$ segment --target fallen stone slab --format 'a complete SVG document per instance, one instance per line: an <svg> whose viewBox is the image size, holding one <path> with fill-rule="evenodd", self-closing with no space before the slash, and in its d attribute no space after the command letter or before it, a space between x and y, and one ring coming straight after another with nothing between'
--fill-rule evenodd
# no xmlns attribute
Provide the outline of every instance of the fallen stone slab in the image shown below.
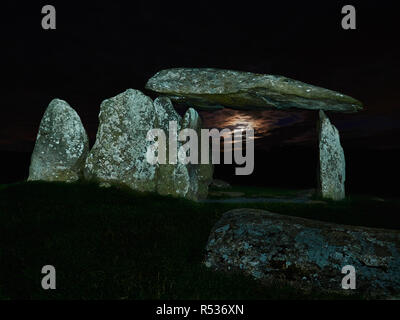
<svg viewBox="0 0 400 320"><path fill-rule="evenodd" d="M281 76L210 68L173 68L159 71L146 83L146 89L168 96L171 100L188 104L194 107L207 108L213 108L228 107L241 109L258 108L273 108L282 109L295 108L317 110L326 110L342 112L356 112L362 109L362 103L356 99L340 93Z"/></svg>
<svg viewBox="0 0 400 320"><path fill-rule="evenodd" d="M225 213L212 229L206 248L206 254L205 265L216 270L242 272L251 276L264 283L279 282L292 285L298 288L306 290L315 290L326 293L332 292L339 293L353 293L367 297L382 298L393 298L400 297L400 231L341 225L277 214L266 211L253 209L235 209ZM342 280L345 275L341 272L343 267L348 265L354 266L356 273L356 289L343 290L342 285Z"/></svg>

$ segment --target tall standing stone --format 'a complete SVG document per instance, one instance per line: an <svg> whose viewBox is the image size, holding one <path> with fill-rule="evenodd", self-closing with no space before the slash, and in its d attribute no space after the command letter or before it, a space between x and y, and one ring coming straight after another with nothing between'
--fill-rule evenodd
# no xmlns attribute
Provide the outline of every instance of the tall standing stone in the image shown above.
<svg viewBox="0 0 400 320"><path fill-rule="evenodd" d="M112 98L103 101L100 108L99 121L99 126L95 143L87 158L85 166L85 177L90 180L94 180L106 185L110 184L125 185L133 189L141 191L156 191L156 166L147 162L146 157L147 148L151 142L146 140L147 132L153 128L155 119L155 112L152 99L137 90L129 89L124 92Z"/></svg>
<svg viewBox="0 0 400 320"><path fill-rule="evenodd" d="M29 170L29 180L59 181L70 182L76 181L82 177L84 164L89 148L88 138L79 116L73 108L65 101L59 99L55 99L50 102L41 121L33 153Z"/></svg>
<svg viewBox="0 0 400 320"><path fill-rule="evenodd" d="M343 149L340 143L340 138L339 133L336 127L332 125L329 119L321 109L319 113L320 120L318 126L319 156L319 171L318 176L319 180L318 182L319 192L322 197L334 200L341 200L345 198L345 158Z"/></svg>
<svg viewBox="0 0 400 320"><path fill-rule="evenodd" d="M154 105L156 112L156 116L155 127L164 130L166 137L166 164L157 164L157 193L164 195L171 195L173 196L195 198L188 195L191 182L187 166L178 162L175 164L170 164L169 151L169 125L170 121L174 121L176 123L177 135L181 128L181 122L182 120L180 116L175 110L169 98L165 97L159 97L154 101ZM179 146L176 135L177 150Z"/></svg>
<svg viewBox="0 0 400 320"><path fill-rule="evenodd" d="M181 163L177 157L177 164L169 164L169 147L167 144L166 155L167 164L159 164L157 167L157 192L163 195L169 195L188 198L186 199L196 200L207 197L208 185L212 179L212 164L205 165L188 163L188 164ZM177 126L176 138L180 131L184 129L194 129L200 139L201 121L200 117L196 110L189 108L182 119L175 110L169 98L165 97L159 97L154 101L154 105L156 112L156 126L165 132L168 144L168 136L175 133L169 131L169 121L175 121ZM186 142L177 141L177 151ZM200 140L198 144L199 148L198 153L200 162Z"/></svg>
<svg viewBox="0 0 400 320"><path fill-rule="evenodd" d="M173 68L159 71L146 83L146 89L168 96L174 101L188 104L200 108L216 108L227 107L239 109L268 108L286 109L295 108L317 110L327 110L343 112L356 112L362 109L362 103L353 98L337 92L281 76L210 68Z"/></svg>
<svg viewBox="0 0 400 320"><path fill-rule="evenodd" d="M211 162L211 157L209 160L209 164L202 164L201 161L201 144L202 146L201 137L202 121L197 111L193 108L189 108L185 114L182 121L182 129L189 128L194 130L197 132L198 140L198 155L199 163L196 165L189 164L190 170L192 176L196 176L196 179L192 179L197 182L191 186L193 192L195 192L199 198L206 198L208 193L208 185L212 182L213 176L213 165Z"/></svg>

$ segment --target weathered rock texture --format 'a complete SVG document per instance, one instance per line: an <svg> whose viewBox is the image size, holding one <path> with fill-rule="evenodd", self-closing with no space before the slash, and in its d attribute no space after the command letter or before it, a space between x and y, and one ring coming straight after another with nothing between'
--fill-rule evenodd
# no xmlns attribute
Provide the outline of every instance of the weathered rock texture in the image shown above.
<svg viewBox="0 0 400 320"><path fill-rule="evenodd" d="M147 148L150 142L146 141L147 131L153 128L155 117L155 112L152 99L137 90L129 89L124 92L112 98L103 101L100 108L99 119L99 126L95 143L87 158L85 166L85 177L90 180L95 180L100 182L104 185L111 184L125 185L133 189L143 191L155 191L156 187L156 167L148 163L146 159L146 154Z"/></svg>
<svg viewBox="0 0 400 320"><path fill-rule="evenodd" d="M71 108L67 102L59 99L55 99L50 102L41 121L34 149L32 154L28 180L60 181L71 182L78 180L83 176L83 168L89 147L87 134L77 113Z"/></svg>
<svg viewBox="0 0 400 320"><path fill-rule="evenodd" d="M199 198L203 199L207 197L208 187L212 181L213 173L213 166L211 162L211 158L209 158L209 164L201 164L201 134L202 122L200 117L196 110L190 107L185 114L182 121L182 130L187 128L195 130L197 132L198 140L198 165L188 164L188 168L190 175L196 177L196 179L192 179L193 183L191 185L191 192L197 193Z"/></svg>
<svg viewBox="0 0 400 320"><path fill-rule="evenodd" d="M174 164L169 164L169 146L168 142L169 132L169 121L175 121L177 125L177 131L181 130L181 124L182 120L179 114L175 110L169 98L163 97L159 97L154 101L154 105L156 112L156 122L155 127L162 129L165 133L167 141L166 156L166 164L161 164L157 165L157 191L159 194L185 197L187 195L190 184L190 179L186 165L180 163Z"/></svg>
<svg viewBox="0 0 400 320"><path fill-rule="evenodd" d="M320 119L318 125L319 160L318 187L319 194L323 197L335 200L341 200L345 198L345 179L346 175L345 170L345 158L343 149L340 143L340 137L337 129L330 121L323 111L319 112Z"/></svg>
<svg viewBox="0 0 400 320"><path fill-rule="evenodd" d="M167 145L167 163L157 165L157 192L163 195L169 195L187 198L193 200L203 199L207 197L208 187L212 179L213 168L212 164L206 165L188 163L184 164L178 161L176 164L169 164L169 148ZM156 122L155 127L163 129L168 140L169 132L169 121L177 121L177 135L182 129L191 128L198 132L198 137L200 137L201 123L200 117L195 109L189 108L182 119L175 111L169 98L165 97L159 97L153 102L156 110ZM177 142L177 151L185 143L183 142Z"/></svg>
<svg viewBox="0 0 400 320"><path fill-rule="evenodd" d="M129 89L115 97L106 100L102 103L99 118L99 127L95 143L87 158L85 166L85 177L89 180L99 181L102 185L125 185L135 190L157 192L163 195L169 195L196 200L206 196L209 182L201 177L199 165L183 164L169 164L168 150L169 122L176 121L178 133L187 123L176 113L169 98L165 97L157 98L154 102L138 90ZM164 130L167 141L167 164L151 164L147 162L146 155L148 147L155 142L146 140L148 130L157 128ZM192 109L190 112L199 117L196 111Z"/></svg>
<svg viewBox="0 0 400 320"><path fill-rule="evenodd" d="M241 271L267 283L271 281L276 281L294 285L299 288L342 293L348 292L375 297L398 297L400 293L400 231L339 225L271 213L267 211L251 209L235 209L225 213L212 229L207 245L206 266L221 270ZM341 283L345 275L340 272L345 265L353 265L356 270L356 290L342 290Z"/></svg>
<svg viewBox="0 0 400 320"><path fill-rule="evenodd" d="M175 68L158 71L146 84L147 89L169 96L173 101L184 102L197 107L219 107L224 106L234 108L260 108L274 107L279 109L296 108L318 110L328 110L344 112L355 112L362 109L362 104L358 100L334 91L311 85L281 76L258 74L247 72L207 68Z"/></svg>

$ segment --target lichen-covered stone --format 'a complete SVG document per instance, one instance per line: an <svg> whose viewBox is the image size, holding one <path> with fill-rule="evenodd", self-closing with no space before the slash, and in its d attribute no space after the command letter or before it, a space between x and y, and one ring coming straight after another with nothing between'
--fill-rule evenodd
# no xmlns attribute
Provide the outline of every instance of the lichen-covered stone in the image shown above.
<svg viewBox="0 0 400 320"><path fill-rule="evenodd" d="M100 108L99 121L99 126L95 143L87 158L85 166L85 177L90 180L95 180L104 184L112 184L125 185L133 189L141 191L156 191L156 166L147 162L146 157L147 146L152 142L146 141L147 131L153 128L155 119L155 111L152 99L137 90L129 89L124 92L112 98L103 101Z"/></svg>
<svg viewBox="0 0 400 320"><path fill-rule="evenodd" d="M234 108L263 108L274 107L279 109L296 108L318 110L328 110L344 112L355 112L362 109L362 104L358 100L334 91L308 84L281 76L208 68L175 68L158 71L146 84L147 89L169 96L173 101L184 102L196 107L219 107L224 106Z"/></svg>
<svg viewBox="0 0 400 320"><path fill-rule="evenodd" d="M40 125L34 149L32 154L28 180L60 181L67 182L72 182L80 179L83 175L83 167L89 149L88 138L79 116L74 109L70 107L68 103L59 99L54 99L50 103L43 116Z"/></svg>
<svg viewBox="0 0 400 320"><path fill-rule="evenodd" d="M174 108L169 98L165 97L159 97L154 101L154 105L156 112L156 122L155 127L164 130L166 137L166 164L157 164L157 191L159 194L190 198L194 198L188 194L190 186L190 178L187 166L178 162L175 164L169 164L169 145L168 141L169 133L169 121L175 121L177 126L177 135L181 128L181 118ZM177 151L179 147L179 145L177 141Z"/></svg>
<svg viewBox="0 0 400 320"><path fill-rule="evenodd" d="M213 228L208 240L205 265L218 270L244 272L263 282L280 282L293 285L306 290L319 290L323 292L352 293L374 297L400 297L400 231L340 225L272 213L267 211L252 209L235 209L225 213ZM356 290L343 290L341 285L344 275L340 272L345 265L352 265L356 271Z"/></svg>
<svg viewBox="0 0 400 320"><path fill-rule="evenodd" d="M189 191L191 194L195 194L197 199L203 199L207 197L209 184L212 182L213 174L213 165L211 162L211 156L209 159L209 164L201 164L201 144L202 146L201 134L202 122L200 117L196 110L190 107L185 114L182 120L182 129L189 128L195 130L197 134L198 138L198 164L188 164L189 174L191 178L191 183Z"/></svg>
<svg viewBox="0 0 400 320"><path fill-rule="evenodd" d="M196 164L192 163L184 164L177 158L177 164L169 164L169 148L167 148L167 164L159 164L157 168L157 192L161 194L182 197L193 200L199 200L207 197L208 191L208 186L212 179L213 169L212 164ZM199 162L201 153L200 150L201 120L199 115L196 110L189 108L182 118L175 111L169 98L165 97L159 97L154 102L157 113L157 121L159 128L164 130L168 140L169 130L169 121L177 121L177 136L182 129L192 129L196 131L199 139L198 144L198 148ZM177 152L182 145L187 141L177 141Z"/></svg>
<svg viewBox="0 0 400 320"><path fill-rule="evenodd" d="M319 158L319 166L318 181L319 192L322 197L337 200L341 200L345 198L345 180L346 176L345 169L345 158L343 149L340 143L340 138L339 133L336 127L332 125L329 119L322 110L319 113L320 118L318 126Z"/></svg>
<svg viewBox="0 0 400 320"><path fill-rule="evenodd" d="M227 189L231 188L231 186L228 182L218 179L213 179L210 185L212 187L216 189Z"/></svg>
<svg viewBox="0 0 400 320"><path fill-rule="evenodd" d="M116 185L125 185L135 190L156 192L163 195L170 195L195 200L207 196L207 189L204 185L208 180L197 174L199 165L183 164L178 161L176 164L169 164L169 129L170 121L176 121L178 135L185 122L174 109L170 99L166 97L157 98L154 102L138 90L128 89L128 90L110 99L105 100L102 104L99 116L99 127L95 143L87 158L85 166L85 178L97 181L103 186ZM147 160L146 155L148 148L154 141L147 141L147 132L152 129L160 129L164 131L166 138L166 164L150 164ZM182 143L178 143L177 151L179 147ZM192 109L194 113L198 116L197 112Z"/></svg>

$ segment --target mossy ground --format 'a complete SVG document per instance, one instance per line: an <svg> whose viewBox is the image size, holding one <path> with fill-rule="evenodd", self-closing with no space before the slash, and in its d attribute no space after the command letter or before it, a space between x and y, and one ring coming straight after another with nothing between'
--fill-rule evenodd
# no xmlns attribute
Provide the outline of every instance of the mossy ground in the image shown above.
<svg viewBox="0 0 400 320"><path fill-rule="evenodd" d="M207 269L203 264L204 250L211 228L224 212L234 208L245 207L265 209L273 212L347 224L400 229L399 201L381 201L360 197L351 197L344 201L307 204L277 203L219 204L195 203L190 201L114 188L100 188L93 184L77 183L70 184L56 183L30 182L0 186L0 299L287 299L344 298L345 296L319 296L314 293L304 294L295 288L279 285L262 286L248 277L236 274L225 274ZM57 272L57 290L41 290L41 267L48 264L55 265Z"/></svg>

